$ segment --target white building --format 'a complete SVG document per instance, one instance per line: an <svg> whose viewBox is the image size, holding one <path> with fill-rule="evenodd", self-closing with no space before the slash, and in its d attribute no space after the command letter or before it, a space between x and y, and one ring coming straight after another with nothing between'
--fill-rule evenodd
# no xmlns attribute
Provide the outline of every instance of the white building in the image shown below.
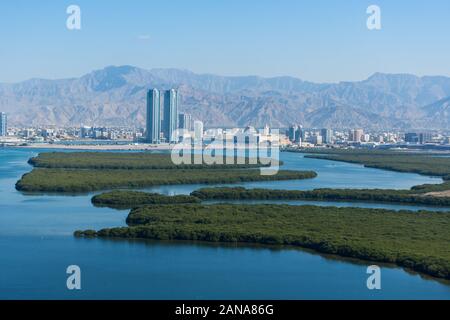
<svg viewBox="0 0 450 320"><path fill-rule="evenodd" d="M203 139L204 130L204 126L202 121L195 121L194 124L194 139L198 141Z"/></svg>

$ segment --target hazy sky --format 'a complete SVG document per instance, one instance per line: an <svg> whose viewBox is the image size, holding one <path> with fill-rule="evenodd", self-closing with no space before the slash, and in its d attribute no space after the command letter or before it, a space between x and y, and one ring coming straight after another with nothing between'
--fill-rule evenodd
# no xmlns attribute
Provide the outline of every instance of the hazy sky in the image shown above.
<svg viewBox="0 0 450 320"><path fill-rule="evenodd" d="M34 77L45 78L59 78L74 77L110 65L133 65L145 68L168 67L187 69L200 73L212 73L226 75L258 75L265 76L288 75L319 82L361 80L375 72L410 73L421 75L450 75L450 0L370 0L162 0L158 1L148 0L39 0L1 0L0 5L0 82L16 82ZM372 4L380 5L382 15L382 31L369 31L366 26L366 8ZM82 26L81 31L69 31L66 27L66 8L72 4L80 5Z"/></svg>

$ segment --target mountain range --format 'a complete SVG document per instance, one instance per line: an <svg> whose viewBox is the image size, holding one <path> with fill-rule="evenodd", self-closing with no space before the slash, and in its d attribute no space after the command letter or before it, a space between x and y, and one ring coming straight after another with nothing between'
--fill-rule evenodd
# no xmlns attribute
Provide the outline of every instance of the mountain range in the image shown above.
<svg viewBox="0 0 450 320"><path fill-rule="evenodd" d="M450 77L432 76L419 77L408 74L388 74L376 73L364 81L320 84L301 80L293 77L282 77L266 78L255 76L241 76L231 77L206 74L196 74L187 70L171 69L158 69L146 70L131 66L111 66L76 78L57 80L34 79L12 84L0 84L0 111L7 112L11 125L28 126L49 125L66 126L95 125L102 126L144 126L145 121L146 91L150 88L178 88L181 94L181 111L191 113L195 119L204 120L206 127L255 126L260 127L268 124L273 127L285 127L294 123L305 127L342 129L360 127L375 130L392 129L407 130L450 129Z"/></svg>

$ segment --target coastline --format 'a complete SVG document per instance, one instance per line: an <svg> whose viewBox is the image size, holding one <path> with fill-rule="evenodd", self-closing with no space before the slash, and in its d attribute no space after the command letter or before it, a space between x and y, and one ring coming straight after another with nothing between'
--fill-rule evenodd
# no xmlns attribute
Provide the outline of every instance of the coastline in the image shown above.
<svg viewBox="0 0 450 320"><path fill-rule="evenodd" d="M99 230L80 230L73 232L76 238L112 238L197 241L281 245L290 245L310 249L323 253L375 262L390 263L438 278L450 279L450 267L445 242L449 235L445 226L449 223L449 215L424 211L420 212L396 211L377 209L278 205L240 205L222 203L210 205L196 204L158 204L136 207L130 211L126 221L127 227L106 228ZM415 234L411 235L410 228L414 228ZM420 239L427 239L426 244Z"/></svg>
<svg viewBox="0 0 450 320"><path fill-rule="evenodd" d="M40 143L38 144L33 144L21 146L14 146L15 148L30 149L43 149L66 150L74 150L97 151L140 151L161 150L165 151L170 150L174 147L171 145L135 144L107 144L103 145L95 144L58 144Z"/></svg>
<svg viewBox="0 0 450 320"><path fill-rule="evenodd" d="M333 256L341 258L346 258L340 255L333 255ZM314 253L318 253L320 254L321 252L314 250L313 251ZM421 276L426 275L426 274L418 272L420 273L417 273L421 275ZM291 248L300 248L305 249L302 247L288 247ZM210 243L199 241L202 243L208 244ZM368 260L360 259L358 260L362 261L366 261ZM395 264L394 264L392 265L399 266ZM438 278L432 278L435 279L440 279ZM112 238L108 238L109 239L114 239ZM413 269L408 269L408 268L406 269L411 270ZM107 239L107 238L103 238L103 239ZM177 242L180 241L179 239ZM113 238L115 239L117 239L117 238ZM126 239L129 240L131 239ZM274 246L277 247L279 246ZM402 269L404 268L403 266ZM234 242L233 244L235 244ZM247 242L246 244L248 244Z"/></svg>
<svg viewBox="0 0 450 320"><path fill-rule="evenodd" d="M41 149L64 150L93 151L169 151L174 148L175 144L151 144L141 143L119 144L100 144L90 143L84 144L80 143L76 144L61 144L39 143L34 143L36 144L23 145L5 146L8 147L26 149ZM244 150L256 150L259 148L251 148L246 145L236 145L233 149ZM190 145L180 145L180 146L194 150L203 150L205 149L204 145L203 147L196 146L192 148Z"/></svg>

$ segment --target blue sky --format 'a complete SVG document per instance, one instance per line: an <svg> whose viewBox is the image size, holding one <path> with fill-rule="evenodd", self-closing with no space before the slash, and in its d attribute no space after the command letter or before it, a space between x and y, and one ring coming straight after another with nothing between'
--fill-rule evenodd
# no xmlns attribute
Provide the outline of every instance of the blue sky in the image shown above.
<svg viewBox="0 0 450 320"><path fill-rule="evenodd" d="M145 68L168 67L187 69L200 73L212 73L226 75L257 75L266 76L289 75L316 82L331 82L367 79L373 72L412 73L419 75L450 75L450 0L413 1L401 0L221 0L127 0L41 0L0 1L0 82L15 82L35 77L52 79L78 76L109 65L133 65ZM72 4L80 5L82 13L82 31L69 31L66 27L66 8ZM372 4L380 5L382 15L382 31L369 31L366 26L366 8Z"/></svg>

